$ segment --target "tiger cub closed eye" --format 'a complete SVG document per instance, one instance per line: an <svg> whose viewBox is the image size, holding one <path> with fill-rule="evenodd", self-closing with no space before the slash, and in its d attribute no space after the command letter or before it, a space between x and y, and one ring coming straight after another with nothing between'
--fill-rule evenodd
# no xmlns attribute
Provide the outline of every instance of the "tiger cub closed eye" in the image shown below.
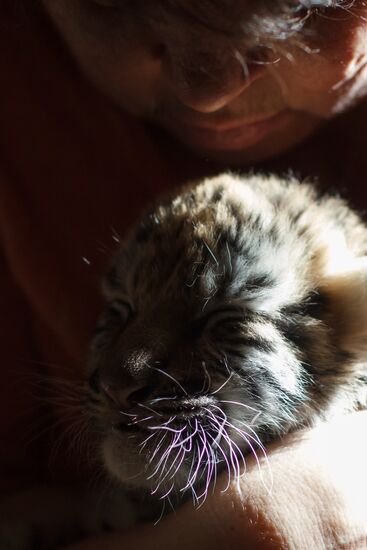
<svg viewBox="0 0 367 550"><path fill-rule="evenodd" d="M168 498L177 502L189 495L200 505L220 470L226 471L229 479L239 477L247 452L263 455L265 442L300 426L365 406L367 399L367 229L363 222L339 197L319 196L312 186L291 179L281 180L274 177L224 175L186 185L179 193L164 198L142 218L119 249L104 285L107 304L93 342L90 364L88 397L93 426L98 428L100 449L105 467L121 485L138 494L150 494L155 501Z"/></svg>

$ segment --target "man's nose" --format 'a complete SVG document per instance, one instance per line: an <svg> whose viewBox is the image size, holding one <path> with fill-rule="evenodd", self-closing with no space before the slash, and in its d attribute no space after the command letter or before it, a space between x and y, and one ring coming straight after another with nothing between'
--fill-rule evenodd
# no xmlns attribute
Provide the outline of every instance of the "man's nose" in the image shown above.
<svg viewBox="0 0 367 550"><path fill-rule="evenodd" d="M264 65L246 62L242 55L234 55L227 65L223 62L221 67L210 70L210 65L200 64L200 60L192 59L191 66L181 67L172 67L170 73L170 84L174 93L180 102L191 109L201 113L213 113L225 107L239 96L259 78L261 78L266 70L266 66Z"/></svg>

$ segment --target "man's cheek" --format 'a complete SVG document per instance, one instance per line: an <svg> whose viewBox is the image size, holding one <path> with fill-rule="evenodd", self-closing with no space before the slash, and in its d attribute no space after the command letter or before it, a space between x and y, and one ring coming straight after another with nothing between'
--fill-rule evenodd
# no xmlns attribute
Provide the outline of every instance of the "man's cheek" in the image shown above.
<svg viewBox="0 0 367 550"><path fill-rule="evenodd" d="M365 80L363 75L356 71L353 77L349 77L347 73L352 74L348 64L341 59L337 63L334 57L328 58L318 53L311 53L294 56L291 60L284 60L281 69L278 73L277 79L281 85L283 94L287 104L291 109L306 112L318 116L327 118L349 106L353 102L359 85L362 94Z"/></svg>

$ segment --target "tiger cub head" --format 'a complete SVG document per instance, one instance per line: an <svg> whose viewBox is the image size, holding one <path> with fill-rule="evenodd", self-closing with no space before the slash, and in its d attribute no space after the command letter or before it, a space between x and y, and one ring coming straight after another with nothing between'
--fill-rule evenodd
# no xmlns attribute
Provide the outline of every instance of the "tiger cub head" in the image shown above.
<svg viewBox="0 0 367 550"><path fill-rule="evenodd" d="M225 469L229 478L240 476L248 451L259 457L265 453L264 442L336 410L354 408L361 397L366 326L366 268L367 232L359 218L337 197L320 198L312 186L291 179L281 180L273 176L239 176L224 174L218 177L188 184L179 193L163 198L140 220L119 248L104 284L106 307L98 325L91 352L88 393L92 417L98 429L103 460L108 470L122 482L147 489L156 497L192 494L198 504L206 495L210 484L220 470Z"/></svg>

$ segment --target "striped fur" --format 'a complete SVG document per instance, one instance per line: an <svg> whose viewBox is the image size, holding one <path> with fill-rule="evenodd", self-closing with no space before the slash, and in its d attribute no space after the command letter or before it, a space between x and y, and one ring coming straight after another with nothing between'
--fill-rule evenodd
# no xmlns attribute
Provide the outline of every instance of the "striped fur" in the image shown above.
<svg viewBox="0 0 367 550"><path fill-rule="evenodd" d="M180 192L163 198L140 221L120 247L104 285L107 306L93 343L90 365L92 376L89 390L92 416L100 431L103 458L108 470L123 482L135 475L129 485L161 496L167 493L177 500L188 491L198 498L198 488L204 484L204 492L220 469L231 470L234 477L240 473L235 460L242 461L247 452L262 452L261 444L289 431L366 405L367 281L367 230L360 218L339 197L319 196L313 186L290 177L284 181L272 176L223 174L214 178L188 184ZM131 415L132 432L125 425L111 434L111 426L119 414ZM163 438L169 425L182 435ZM112 398L100 389L112 388ZM120 401L120 389L129 400ZM227 431L221 433L222 419Z"/></svg>

